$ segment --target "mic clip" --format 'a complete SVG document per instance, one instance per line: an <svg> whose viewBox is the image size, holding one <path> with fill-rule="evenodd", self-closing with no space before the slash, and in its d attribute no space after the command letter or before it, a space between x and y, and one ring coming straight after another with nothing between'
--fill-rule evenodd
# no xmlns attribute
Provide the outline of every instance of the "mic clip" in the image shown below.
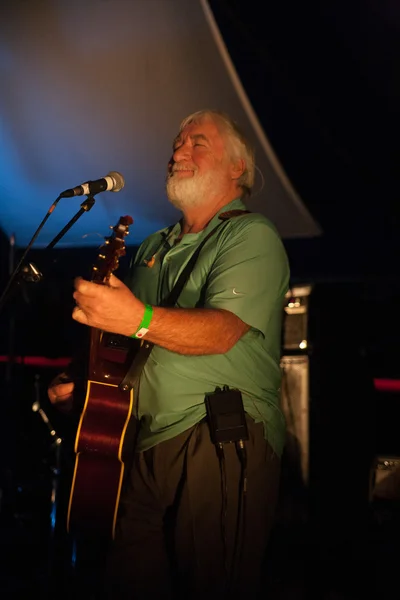
<svg viewBox="0 0 400 600"><path fill-rule="evenodd" d="M85 201L80 204L82 205L80 205L83 210L87 212L92 208L95 203L95 199L93 195L89 193Z"/></svg>
<svg viewBox="0 0 400 600"><path fill-rule="evenodd" d="M35 263L30 262L21 269L20 273L20 277L25 281L31 283L38 283L43 279L43 275L34 264Z"/></svg>

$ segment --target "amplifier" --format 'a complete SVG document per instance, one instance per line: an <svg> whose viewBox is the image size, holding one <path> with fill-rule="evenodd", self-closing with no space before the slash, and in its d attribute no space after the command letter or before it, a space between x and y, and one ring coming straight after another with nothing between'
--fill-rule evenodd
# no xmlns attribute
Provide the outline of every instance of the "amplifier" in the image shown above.
<svg viewBox="0 0 400 600"><path fill-rule="evenodd" d="M287 293L285 297L284 308L283 333L283 338L282 343L285 353L293 351L306 350L308 346L308 309L309 299L312 289L311 285L293 286Z"/></svg>
<svg viewBox="0 0 400 600"><path fill-rule="evenodd" d="M385 500L394 501L400 501L400 456L376 456L371 467L370 478L369 498L370 502Z"/></svg>

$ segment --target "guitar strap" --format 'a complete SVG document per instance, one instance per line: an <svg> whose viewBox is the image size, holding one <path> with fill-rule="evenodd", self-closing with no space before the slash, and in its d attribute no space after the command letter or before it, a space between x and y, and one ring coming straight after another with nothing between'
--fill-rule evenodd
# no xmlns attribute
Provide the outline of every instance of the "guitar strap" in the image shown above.
<svg viewBox="0 0 400 600"><path fill-rule="evenodd" d="M201 250L210 237L229 219L247 213L251 211L238 209L221 213L219 217L222 222L212 229L202 241L196 249L186 265L173 288L165 300L161 302L160 306L167 307L171 307L175 305L186 282L195 265ZM147 359L150 354L154 344L143 339L139 349L134 358L125 376L119 385L119 388L124 391L129 391L134 388L139 379L142 370Z"/></svg>

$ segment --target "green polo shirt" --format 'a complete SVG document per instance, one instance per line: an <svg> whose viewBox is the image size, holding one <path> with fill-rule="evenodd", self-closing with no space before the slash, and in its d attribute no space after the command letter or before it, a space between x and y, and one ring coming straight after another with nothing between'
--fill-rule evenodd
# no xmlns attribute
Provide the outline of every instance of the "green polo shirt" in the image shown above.
<svg viewBox="0 0 400 600"><path fill-rule="evenodd" d="M192 356L179 354L155 345L141 374L137 411L141 426L138 443L138 450L145 450L188 429L206 416L205 395L224 385L241 390L246 412L258 422L264 422L265 436L277 454L281 455L285 437L285 421L280 406L280 389L281 377L280 362L282 317L284 297L289 285L289 268L286 252L277 231L267 218L257 213L249 213L226 220L203 247L191 275L178 300L177 307L186 308L199 307L229 310L252 327L226 354ZM136 255L127 281L135 295L147 304L158 305L166 298L193 252L208 232L221 222L218 213L203 231L184 235L181 241L175 245L174 241L181 231L180 223L152 234L142 243ZM222 208L220 212L247 208L239 198Z"/></svg>

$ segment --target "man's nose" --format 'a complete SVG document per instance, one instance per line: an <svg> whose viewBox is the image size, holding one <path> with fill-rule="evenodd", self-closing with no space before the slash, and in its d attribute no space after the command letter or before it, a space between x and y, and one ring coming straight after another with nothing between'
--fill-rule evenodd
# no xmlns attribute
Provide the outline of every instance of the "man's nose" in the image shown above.
<svg viewBox="0 0 400 600"><path fill-rule="evenodd" d="M185 143L183 144L182 144L174 150L172 157L174 162L178 162L184 159L186 159L190 158L191 154L189 153L191 152L189 144Z"/></svg>

